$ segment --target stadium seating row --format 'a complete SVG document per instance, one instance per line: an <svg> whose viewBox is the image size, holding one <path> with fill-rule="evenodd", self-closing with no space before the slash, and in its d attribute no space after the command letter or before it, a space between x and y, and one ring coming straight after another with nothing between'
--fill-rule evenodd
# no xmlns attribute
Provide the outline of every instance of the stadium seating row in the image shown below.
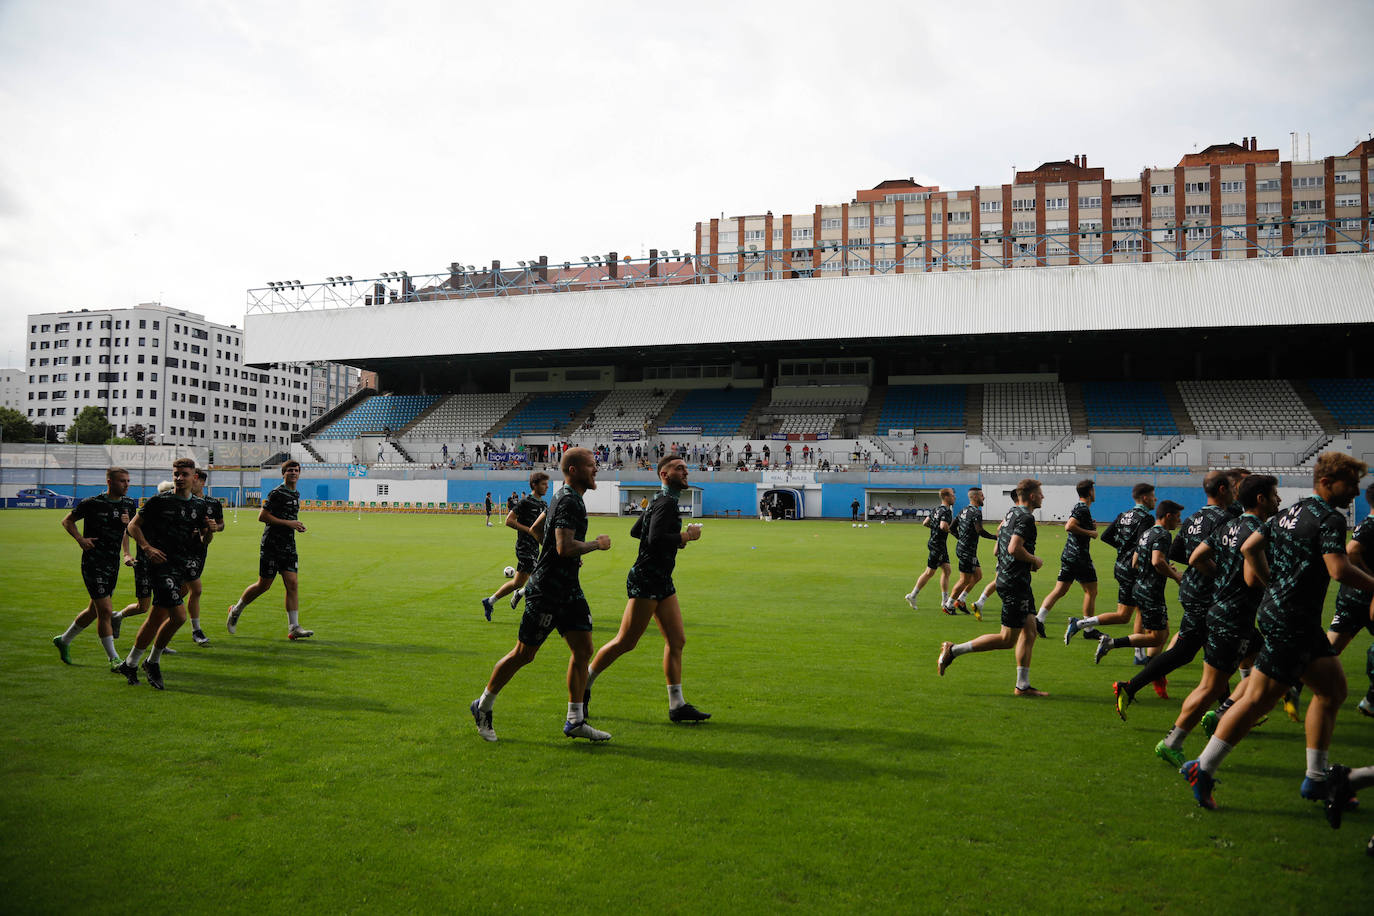
<svg viewBox="0 0 1374 916"><path fill-rule="evenodd" d="M439 399L437 395L401 395L381 394L365 399L328 427L316 434L316 438L331 439L347 439L370 433L381 433L386 429L398 431Z"/></svg>
<svg viewBox="0 0 1374 916"><path fill-rule="evenodd" d="M1287 380L1253 379L1247 380L1177 381L1178 388L1191 419L1201 434L1244 434L1257 429L1303 435L1315 435L1322 430Z"/></svg>
<svg viewBox="0 0 1374 916"><path fill-rule="evenodd" d="M1131 429L1139 428L1148 436L1166 436L1179 434L1179 428L1170 409L1162 384L1154 381L1098 381L1082 383L1081 388L1086 416L1089 428L1108 429L1120 427Z"/></svg>

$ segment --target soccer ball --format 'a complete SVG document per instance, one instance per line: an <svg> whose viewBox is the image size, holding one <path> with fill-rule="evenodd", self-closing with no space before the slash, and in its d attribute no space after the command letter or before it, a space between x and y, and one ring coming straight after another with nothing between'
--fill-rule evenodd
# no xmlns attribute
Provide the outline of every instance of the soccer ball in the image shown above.
<svg viewBox="0 0 1374 916"><path fill-rule="evenodd" d="M503 571L504 576L509 579L515 577L516 570L511 566L506 566Z"/></svg>

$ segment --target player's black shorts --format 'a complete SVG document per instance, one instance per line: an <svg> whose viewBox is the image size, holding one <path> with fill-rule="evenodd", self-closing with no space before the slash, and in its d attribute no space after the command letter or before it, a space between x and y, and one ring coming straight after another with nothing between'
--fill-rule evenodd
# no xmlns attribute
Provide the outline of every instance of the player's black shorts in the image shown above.
<svg viewBox="0 0 1374 916"><path fill-rule="evenodd" d="M1136 605L1140 614L1140 623L1143 630L1158 631L1166 631L1168 627L1168 616L1166 604L1162 601L1157 601L1141 596L1137 592Z"/></svg>
<svg viewBox="0 0 1374 916"><path fill-rule="evenodd" d="M634 565L628 573L626 583L627 597L633 599L663 600L675 594L675 587L671 575L664 575L641 569Z"/></svg>
<svg viewBox="0 0 1374 916"><path fill-rule="evenodd" d="M261 578L271 578L280 573L291 572L297 572L297 553L293 546L285 548L262 547L260 553L259 574Z"/></svg>
<svg viewBox="0 0 1374 916"><path fill-rule="evenodd" d="M1335 652L1322 629L1317 626L1301 634L1280 633L1264 634L1263 647L1256 663L1257 668L1272 679L1291 686L1298 684L1304 671L1315 661L1324 657L1334 656Z"/></svg>
<svg viewBox="0 0 1374 916"><path fill-rule="evenodd" d="M537 554L531 553L523 553L516 550L516 571L530 575L533 571L537 560Z"/></svg>
<svg viewBox="0 0 1374 916"><path fill-rule="evenodd" d="M151 585L153 606L171 608L182 604L181 588L186 565L173 562L150 566L148 572Z"/></svg>
<svg viewBox="0 0 1374 916"><path fill-rule="evenodd" d="M1036 609L1033 593L1029 587L998 581L998 595L1002 602L1001 625L1013 629L1021 629L1025 624L1026 615L1035 615Z"/></svg>
<svg viewBox="0 0 1374 916"><path fill-rule="evenodd" d="M1135 582L1136 577L1133 571L1124 573L1119 570L1114 570L1114 577L1118 585L1118 604L1125 607L1136 607L1134 594Z"/></svg>
<svg viewBox="0 0 1374 916"><path fill-rule="evenodd" d="M90 598L95 599L104 598L113 595L117 582L120 564L119 560L92 556L94 551L83 552L81 564L82 578Z"/></svg>
<svg viewBox="0 0 1374 916"><path fill-rule="evenodd" d="M1229 675L1238 670L1242 661L1260 644L1261 638L1257 630L1252 626L1242 629L1209 622L1204 647L1204 661L1215 669Z"/></svg>
<svg viewBox="0 0 1374 916"><path fill-rule="evenodd" d="M1061 565L1057 581L1064 583L1071 583L1075 581L1085 584L1091 584L1096 583L1098 579L1095 567L1090 560L1077 560L1065 562L1061 559Z"/></svg>
<svg viewBox="0 0 1374 916"><path fill-rule="evenodd" d="M972 574L976 572L980 569L980 562L976 555L969 557L959 556L956 554L958 561L958 571L962 574Z"/></svg>
<svg viewBox="0 0 1374 916"><path fill-rule="evenodd" d="M185 566L184 581L190 582L201 578L207 557L205 554L195 554L186 559Z"/></svg>
<svg viewBox="0 0 1374 916"><path fill-rule="evenodd" d="M927 566L931 569L936 569L949 563L949 558L946 544L932 544L929 548L929 553Z"/></svg>
<svg viewBox="0 0 1374 916"><path fill-rule="evenodd" d="M1183 612L1178 633L1180 639L1204 639L1207 631L1207 614L1210 607L1210 602L1205 604L1191 601L1183 603Z"/></svg>
<svg viewBox="0 0 1374 916"><path fill-rule="evenodd" d="M150 598L152 594L152 586L148 566L144 559L136 559L133 569L135 584L135 594L138 599Z"/></svg>
<svg viewBox="0 0 1374 916"><path fill-rule="evenodd" d="M1335 612L1329 630L1345 635L1357 635L1361 629L1366 629L1374 635L1374 620L1371 620L1369 603L1358 599L1354 600L1346 599L1343 591L1336 601Z"/></svg>
<svg viewBox="0 0 1374 916"><path fill-rule="evenodd" d="M531 646L541 646L549 634L556 628L561 636L571 632L592 631L592 622L589 607L584 596L579 593L577 597L569 600L559 601L543 596L526 596L525 607L518 633L518 641Z"/></svg>

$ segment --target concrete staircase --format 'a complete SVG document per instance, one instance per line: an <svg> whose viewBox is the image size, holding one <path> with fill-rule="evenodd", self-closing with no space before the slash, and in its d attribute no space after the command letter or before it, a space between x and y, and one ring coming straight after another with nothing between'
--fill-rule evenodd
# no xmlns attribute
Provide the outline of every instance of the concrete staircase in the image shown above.
<svg viewBox="0 0 1374 916"><path fill-rule="evenodd" d="M594 413L610 394L608 390L592 397L588 404L580 411L562 428L561 433L565 438L571 438L576 431L580 430L590 415Z"/></svg>
<svg viewBox="0 0 1374 916"><path fill-rule="evenodd" d="M1078 382L1064 383L1064 389L1067 407L1071 424L1071 431L1076 436L1089 436L1089 430L1081 387Z"/></svg>
<svg viewBox="0 0 1374 916"><path fill-rule="evenodd" d="M434 412L442 404L448 399L447 395L440 397L433 403L422 411L411 421L398 430L393 432L394 437L398 439L405 435L412 429L422 420Z"/></svg>
<svg viewBox="0 0 1374 916"><path fill-rule="evenodd" d="M301 440L299 443L305 450L308 453L313 457L316 462L322 463L326 463L324 458L314 447L308 440Z"/></svg>
<svg viewBox="0 0 1374 916"><path fill-rule="evenodd" d="M527 395L522 398L494 424L490 428L486 430L483 436L484 440L490 440L496 430L500 429L505 426L507 422L526 406L531 399L531 395Z"/></svg>
<svg viewBox="0 0 1374 916"><path fill-rule="evenodd" d="M1340 429L1334 418L1304 380L1293 379L1291 384L1295 392L1318 423L1323 432L1333 435L1339 433Z"/></svg>
<svg viewBox="0 0 1374 916"><path fill-rule="evenodd" d="M757 427L759 415L770 406L771 390L765 387L760 389L757 397L742 422L737 433L747 438L754 438Z"/></svg>
<svg viewBox="0 0 1374 916"><path fill-rule="evenodd" d="M681 389L671 394L663 407L654 418L652 434L656 433L657 429L665 423L681 405L687 396L689 390Z"/></svg>
<svg viewBox="0 0 1374 916"><path fill-rule="evenodd" d="M1161 382L1161 386L1171 413L1181 433L1186 436L1197 436L1198 432L1196 427L1188 413L1178 388L1174 382L1166 380Z"/></svg>
<svg viewBox="0 0 1374 916"><path fill-rule="evenodd" d="M981 435L983 431L983 413L984 395L983 384L967 384L966 403L966 432L975 435Z"/></svg>
<svg viewBox="0 0 1374 916"><path fill-rule="evenodd" d="M875 436L880 434L876 427L881 414L887 391L887 385L873 385L861 416L858 431L858 436ZM885 435L886 431L880 433Z"/></svg>

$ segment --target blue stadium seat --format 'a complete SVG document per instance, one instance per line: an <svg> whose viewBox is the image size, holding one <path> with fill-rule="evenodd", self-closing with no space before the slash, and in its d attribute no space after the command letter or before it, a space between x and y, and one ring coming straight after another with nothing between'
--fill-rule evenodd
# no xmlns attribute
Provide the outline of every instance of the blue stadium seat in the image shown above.
<svg viewBox="0 0 1374 916"><path fill-rule="evenodd" d="M579 391L538 395L534 396L500 428L491 433L494 438L515 438L526 432L549 432L562 429L568 425L573 415L584 409L595 393L587 391Z"/></svg>
<svg viewBox="0 0 1374 916"><path fill-rule="evenodd" d="M1160 383L1149 381L1098 381L1083 383L1081 387L1087 421L1090 429L1117 428L1141 428L1146 435L1177 435L1179 431Z"/></svg>
<svg viewBox="0 0 1374 916"><path fill-rule="evenodd" d="M349 412L325 429L316 434L315 438L330 439L350 439L364 433L379 433L389 427L394 433L411 422L422 412L440 398L436 395L376 395L366 399L353 407Z"/></svg>
<svg viewBox="0 0 1374 916"><path fill-rule="evenodd" d="M1363 378L1355 379L1322 378L1318 379L1309 379L1307 383L1313 392L1331 414L1337 425L1345 429L1355 428L1374 429L1374 379Z"/></svg>
<svg viewBox="0 0 1374 916"><path fill-rule="evenodd" d="M662 426L700 426L705 436L724 436L738 434L741 426L758 396L758 389L742 389L720 390L698 389L690 392L668 420L663 422Z"/></svg>
<svg viewBox="0 0 1374 916"><path fill-rule="evenodd" d="M929 385L896 385L888 388L876 426L877 435L885 435L888 429L963 429L966 423L966 385L933 384Z"/></svg>

